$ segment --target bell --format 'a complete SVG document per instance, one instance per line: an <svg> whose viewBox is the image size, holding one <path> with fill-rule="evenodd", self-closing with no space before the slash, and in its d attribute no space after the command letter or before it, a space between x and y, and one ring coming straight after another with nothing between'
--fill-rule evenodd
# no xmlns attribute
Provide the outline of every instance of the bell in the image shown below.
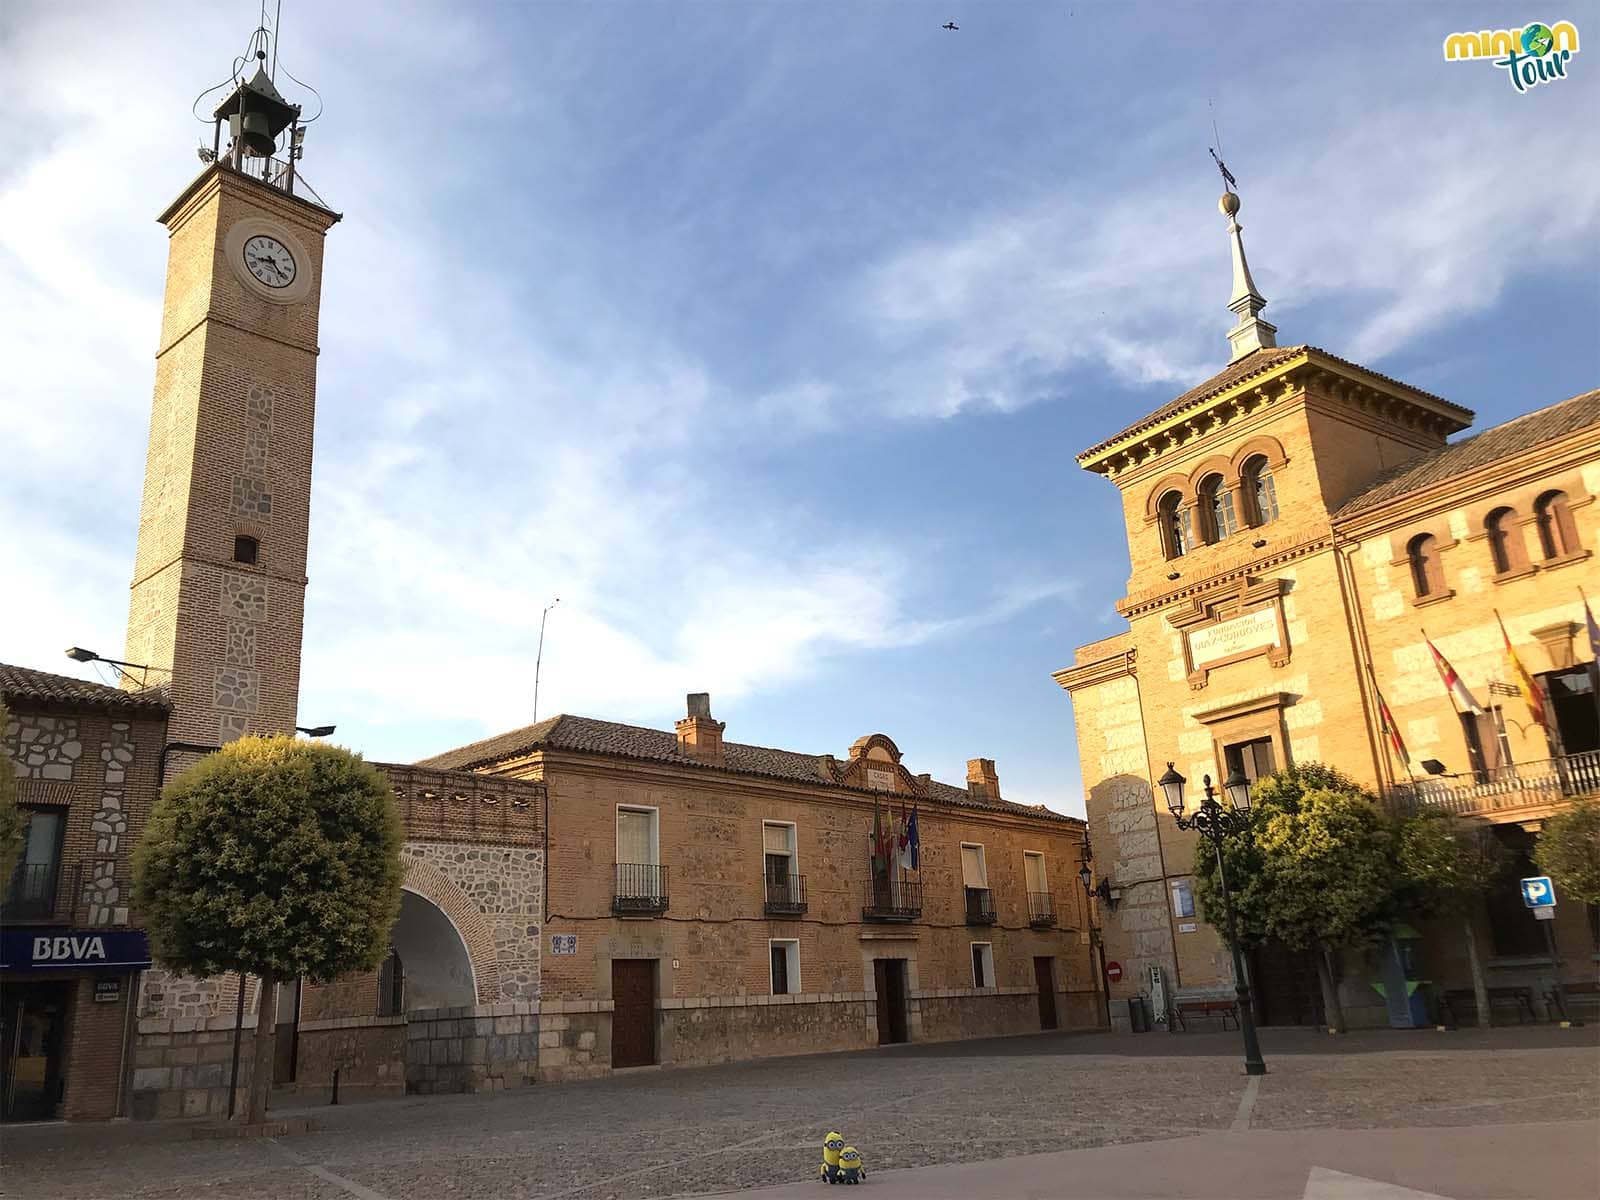
<svg viewBox="0 0 1600 1200"><path fill-rule="evenodd" d="M272 135L268 116L265 112L249 111L240 116L236 113L230 117L230 131L248 156L270 157L275 147L275 140Z"/></svg>

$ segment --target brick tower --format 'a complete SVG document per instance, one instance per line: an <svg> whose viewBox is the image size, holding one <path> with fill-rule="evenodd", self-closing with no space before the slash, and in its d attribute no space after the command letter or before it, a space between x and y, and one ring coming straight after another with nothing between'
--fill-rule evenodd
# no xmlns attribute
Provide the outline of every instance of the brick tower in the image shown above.
<svg viewBox="0 0 1600 1200"><path fill-rule="evenodd" d="M296 719L307 553L321 272L325 232L339 219L297 176L302 130L299 107L286 102L268 77L262 52L215 111L216 133L208 165L158 218L170 232L170 248L125 656L129 661L158 668L149 681L168 683L174 708L168 739L206 746L220 745L247 733L292 732ZM224 124L233 139L223 147Z"/></svg>

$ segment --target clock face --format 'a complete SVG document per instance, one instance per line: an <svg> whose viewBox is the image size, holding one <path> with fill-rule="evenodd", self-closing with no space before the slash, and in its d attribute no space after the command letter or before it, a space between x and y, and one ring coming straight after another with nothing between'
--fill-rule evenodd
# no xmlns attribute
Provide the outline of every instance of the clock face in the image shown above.
<svg viewBox="0 0 1600 1200"><path fill-rule="evenodd" d="M297 274L297 265L292 253L284 244L270 235L256 234L246 240L243 247L243 258L245 266L252 276L264 285L271 288L285 288L294 282Z"/></svg>

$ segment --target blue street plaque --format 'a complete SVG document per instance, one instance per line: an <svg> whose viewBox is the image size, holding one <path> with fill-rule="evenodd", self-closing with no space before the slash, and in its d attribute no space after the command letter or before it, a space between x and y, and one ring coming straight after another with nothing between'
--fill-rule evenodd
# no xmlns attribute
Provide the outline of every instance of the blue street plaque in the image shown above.
<svg viewBox="0 0 1600 1200"><path fill-rule="evenodd" d="M1556 897L1551 879L1546 876L1525 878L1520 881L1521 893L1526 906L1533 909L1544 908L1553 908L1556 904Z"/></svg>

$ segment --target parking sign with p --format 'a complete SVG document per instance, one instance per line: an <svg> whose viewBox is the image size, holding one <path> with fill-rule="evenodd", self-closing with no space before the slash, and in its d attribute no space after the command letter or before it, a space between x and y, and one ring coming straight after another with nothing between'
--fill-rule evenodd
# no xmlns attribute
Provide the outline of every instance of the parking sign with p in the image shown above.
<svg viewBox="0 0 1600 1200"><path fill-rule="evenodd" d="M1556 901L1552 880L1547 876L1523 878L1520 882L1522 896L1527 907L1534 909L1555 907Z"/></svg>

